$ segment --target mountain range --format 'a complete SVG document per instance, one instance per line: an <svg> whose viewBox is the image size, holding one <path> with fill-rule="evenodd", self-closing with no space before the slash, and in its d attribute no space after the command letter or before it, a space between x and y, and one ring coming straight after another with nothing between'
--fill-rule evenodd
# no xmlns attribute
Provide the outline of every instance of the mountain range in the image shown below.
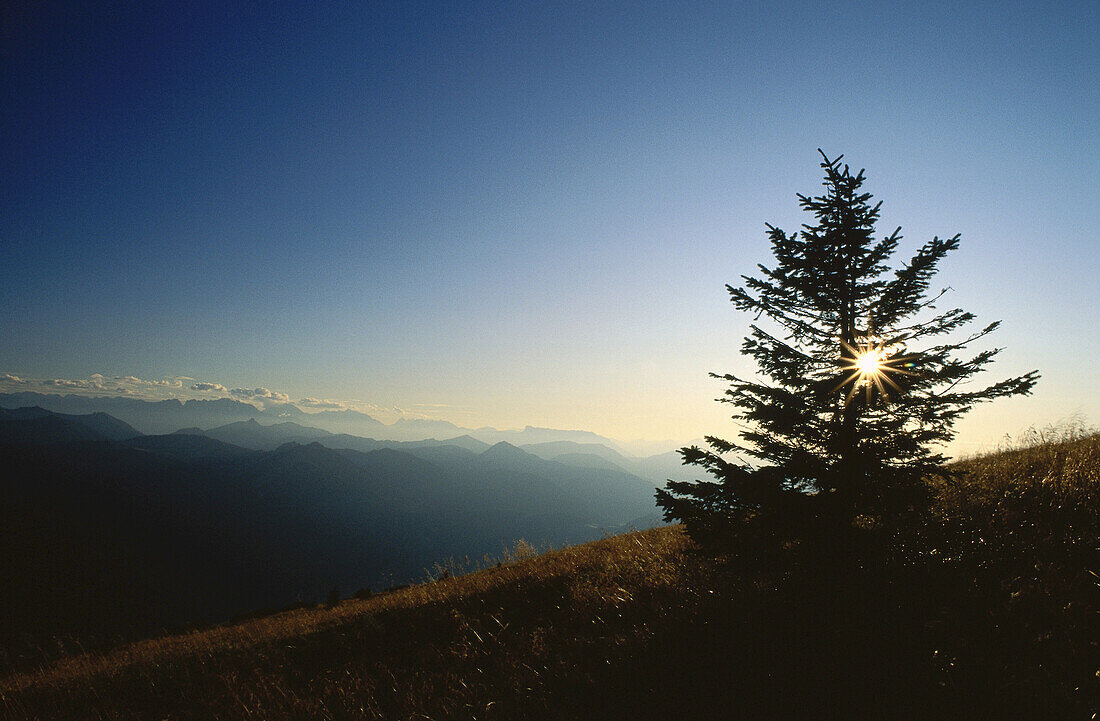
<svg viewBox="0 0 1100 721"><path fill-rule="evenodd" d="M328 448L370 451L386 448L409 450L420 448L457 447L476 452L485 451L491 445L468 434L442 440L430 439L411 441L381 440L340 433L335 433L289 421L265 426L253 418L203 430L195 427L178 430L177 434L201 435L253 450L272 450L287 442L309 443L315 441ZM685 473L679 452L670 452L645 458L630 458L602 444L568 441L553 441L517 445L525 452L545 460L554 461L571 466L632 474L649 481L655 486L661 486L669 477L681 477Z"/></svg>
<svg viewBox="0 0 1100 721"><path fill-rule="evenodd" d="M187 427L208 428L253 419L266 424L293 422L335 433L383 439L408 441L468 435L489 444L506 441L516 446L561 441L588 444L600 444L624 454L628 450L624 444L588 431L552 429L530 426L517 430L501 430L489 427L465 428L444 420L400 418L391 424L384 423L366 414L352 410L329 410L307 413L291 403L270 404L261 409L249 403L227 398L212 400L178 400L150 401L117 396L97 397L26 392L0 393L0 406L9 408L35 406L57 413L74 414L107 413L146 434L165 434ZM667 449L683 445L669 442L661 445Z"/></svg>

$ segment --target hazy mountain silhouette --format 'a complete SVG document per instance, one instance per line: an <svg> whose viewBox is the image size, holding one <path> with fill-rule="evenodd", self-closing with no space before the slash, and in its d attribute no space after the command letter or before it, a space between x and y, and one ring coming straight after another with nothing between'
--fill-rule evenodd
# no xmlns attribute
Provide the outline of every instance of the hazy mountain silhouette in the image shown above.
<svg viewBox="0 0 1100 721"><path fill-rule="evenodd" d="M631 460L614 450L604 445L597 443L580 443L572 441L550 441L552 442L532 443L521 446L524 451L548 460L554 460L582 465L591 464L595 467L604 467L608 464L625 472L631 464Z"/></svg>
<svg viewBox="0 0 1100 721"><path fill-rule="evenodd" d="M65 414L89 414L106 407L115 408L129 425L125 433L165 434L175 432L203 435L250 448L270 450L285 442L307 443L315 439L332 448L349 448L366 451L416 442L438 446L437 438L451 439L444 442L478 452L499 441L506 441L542 457L575 466L613 470L603 459L658 486L683 474L679 452L673 451L643 458L625 456L616 442L586 431L558 430L528 426L522 430L504 431L486 427L473 430L463 429L449 422L420 419L402 419L389 426L365 414L353 410L327 411L307 414L291 404L279 404L262 411L250 404L230 399L150 402L127 398L90 398L72 395L65 396L25 392L14 394L0 394L0 405L11 407L36 403L44 409ZM266 431L242 426L238 437L236 424L250 420L263 427L281 426L282 430ZM271 421L286 418L298 419L277 423Z"/></svg>
<svg viewBox="0 0 1100 721"><path fill-rule="evenodd" d="M626 469L598 455L587 453L562 453L550 459L567 465L586 468L624 472L628 472Z"/></svg>
<svg viewBox="0 0 1100 721"><path fill-rule="evenodd" d="M41 407L34 406L9 409L0 408L0 421L38 421L32 424L12 424L7 427L7 432L30 433L25 442L59 442L83 440L125 440L141 435L137 430L125 423L102 412L91 413L83 415L53 413ZM53 434L52 440L48 441L43 437L36 440L32 430L36 426L42 433Z"/></svg>
<svg viewBox="0 0 1100 721"><path fill-rule="evenodd" d="M278 403L272 404L270 403L260 410L257 417L265 419L269 421L283 422L288 421L298 421L309 418L311 415L306 413L291 403Z"/></svg>
<svg viewBox="0 0 1100 721"><path fill-rule="evenodd" d="M154 434L170 433L180 428L190 426L208 428L236 421L264 417L259 409L250 404L227 398L212 400L189 400L185 402L175 399L160 401L149 401L120 397L87 397L70 394L62 395L21 392L0 395L0 406L10 408L24 406L37 406L56 413L73 414L106 413L129 424L143 433Z"/></svg>
<svg viewBox="0 0 1100 721"><path fill-rule="evenodd" d="M455 437L447 438L440 440L433 438L424 440L404 442L400 444L399 448L412 449L420 447L428 447L445 446L462 448L475 453L481 453L489 448L489 444L474 438L467 434Z"/></svg>
<svg viewBox="0 0 1100 721"><path fill-rule="evenodd" d="M328 430L336 434L365 435L377 435L387 427L384 423L364 413L352 410L325 410L319 412L306 415L308 424Z"/></svg>
<svg viewBox="0 0 1100 721"><path fill-rule="evenodd" d="M462 428L448 421L431 419L407 418L399 418L392 424L377 430L379 434L390 440L419 440L428 438L453 437L471 433L470 429Z"/></svg>
<svg viewBox="0 0 1100 721"><path fill-rule="evenodd" d="M67 443L82 441L104 441L108 440L104 435L84 425L53 415L16 420L0 419L0 442L9 443L25 443L44 444Z"/></svg>
<svg viewBox="0 0 1100 721"><path fill-rule="evenodd" d="M484 451L479 457L482 462L493 466L504 465L518 466L528 468L537 467L543 460L532 454L525 452L514 445L505 441L500 441Z"/></svg>
<svg viewBox="0 0 1100 721"><path fill-rule="evenodd" d="M291 403L268 405L262 410L251 404L232 399L147 401L122 397L93 397L20 392L16 393L0 393L0 407L37 406L56 413L77 414L105 412L147 434L166 434L185 428L210 429L241 421L255 420L269 425L288 421L338 434L343 434L397 441L411 441L435 438L451 438L467 435L489 445L504 441L520 446L530 444L563 441L586 444L596 443L612 448L620 448L614 440L587 431L550 429L528 426L521 430L500 430L488 427L468 429L443 420L401 418L389 425L360 412L348 410L307 413Z"/></svg>
<svg viewBox="0 0 1100 721"><path fill-rule="evenodd" d="M169 457L184 461L227 460L247 458L253 455L250 450L202 435L181 431L173 434L141 436L125 441L125 445L131 448L159 453Z"/></svg>
<svg viewBox="0 0 1100 721"><path fill-rule="evenodd" d="M700 475L698 467L684 467L683 458L678 450L674 450L634 460L631 469L634 473L661 486L669 479L682 479L687 477Z"/></svg>
<svg viewBox="0 0 1100 721"><path fill-rule="evenodd" d="M669 478L683 477L685 473L682 463L682 457L677 450L642 458L628 457L604 445L596 443L577 443L569 441L556 441L522 446L523 450L548 460L553 460L570 465L606 469L615 469L633 474L662 487Z"/></svg>
<svg viewBox="0 0 1100 721"><path fill-rule="evenodd" d="M486 443L465 435L446 440L428 439L412 441L382 440L346 434L333 434L326 430L290 422L265 425L252 419L205 430L190 428L178 430L177 434L200 435L254 450L272 450L286 443L307 444L316 441L329 448L358 450L366 452L387 448L410 450L418 448L432 448L442 446L452 446L479 453L489 447Z"/></svg>
<svg viewBox="0 0 1100 721"><path fill-rule="evenodd" d="M615 441L588 431L578 430L562 430L528 426L521 430L499 430L487 427L480 428L470 432L471 436L490 443L497 443L503 441L519 446L564 441L585 444L600 444L610 447L616 445Z"/></svg>
<svg viewBox="0 0 1100 721"><path fill-rule="evenodd" d="M261 424L254 419L249 419L220 426L203 431L198 434L211 438L252 450L273 450L288 442L306 443L333 435L327 431L311 427L303 426L293 422L285 422L268 425Z"/></svg>
<svg viewBox="0 0 1100 721"><path fill-rule="evenodd" d="M371 451L386 448L409 450L420 448L432 448L443 446L461 448L471 452L478 453L488 448L488 444L477 440L467 435L460 436L444 440L438 440L433 438L413 441L381 440L345 434L333 434L316 439L323 445L330 448L343 448L362 451Z"/></svg>

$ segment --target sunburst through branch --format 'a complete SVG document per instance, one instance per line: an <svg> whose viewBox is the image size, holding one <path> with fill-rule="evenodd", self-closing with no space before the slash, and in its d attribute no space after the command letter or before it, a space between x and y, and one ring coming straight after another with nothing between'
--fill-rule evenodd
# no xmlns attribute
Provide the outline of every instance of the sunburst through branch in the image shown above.
<svg viewBox="0 0 1100 721"><path fill-rule="evenodd" d="M841 357L845 363L841 367L847 374L835 390L839 390L850 385L844 401L845 405L851 402L861 388L866 392L866 401L870 403L874 389L877 389L884 401L890 402L890 389L901 392L901 388L892 376L903 375L915 375L913 369L915 356L903 354L891 354L886 346L873 340L865 340L854 345L841 341L843 348L847 353Z"/></svg>

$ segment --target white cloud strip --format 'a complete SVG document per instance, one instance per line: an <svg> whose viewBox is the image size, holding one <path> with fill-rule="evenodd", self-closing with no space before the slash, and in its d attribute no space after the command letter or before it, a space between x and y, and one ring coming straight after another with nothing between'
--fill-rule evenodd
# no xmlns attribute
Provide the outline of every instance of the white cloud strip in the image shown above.
<svg viewBox="0 0 1100 721"><path fill-rule="evenodd" d="M175 398L179 400L233 398L262 407L292 402L288 394L261 386L251 387L231 387L213 381L198 381L191 377L175 376L159 379L144 379L134 376L109 376L99 373L78 379L53 378L43 379L10 372L0 372L0 393L35 392L45 394L71 394L100 397L107 396L122 396L143 400L157 401ZM417 411L402 410L391 406L382 406L364 401L309 397L302 397L293 403L309 413L327 410L355 410L389 422L398 417L428 417L432 415ZM434 404L422 404L426 407Z"/></svg>
<svg viewBox="0 0 1100 721"><path fill-rule="evenodd" d="M286 403L290 400L289 395L262 387L254 388L234 388L229 391L230 395L247 400L253 400L264 402Z"/></svg>
<svg viewBox="0 0 1100 721"><path fill-rule="evenodd" d="M322 410L344 410L348 408L348 405L340 401L329 399L320 399L309 397L299 399L296 404L298 407Z"/></svg>

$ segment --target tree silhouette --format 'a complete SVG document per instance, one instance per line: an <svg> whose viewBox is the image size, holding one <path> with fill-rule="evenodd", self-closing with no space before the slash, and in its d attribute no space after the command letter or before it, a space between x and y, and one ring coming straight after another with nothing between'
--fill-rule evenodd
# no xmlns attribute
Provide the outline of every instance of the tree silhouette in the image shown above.
<svg viewBox="0 0 1100 721"><path fill-rule="evenodd" d="M959 236L928 241L909 262L891 273L887 263L899 245L900 228L878 241L873 237L881 203L871 205L871 195L860 191L865 177L821 153L825 194L813 197L798 195L801 207L816 219L795 234L766 225L776 263L771 268L759 265L760 277L743 276L743 288L727 287L734 306L757 317L741 348L771 382L711 374L730 383L722 401L733 405L743 428L739 445L708 435L705 448L693 446L680 450L685 464L699 465L715 478L711 481L669 481L656 497L667 521L682 520L695 538L716 540L757 532L781 540L824 521L832 529L873 522L920 503L928 475L942 473L946 458L937 448L954 436L953 425L974 403L1029 392L1039 377L1035 371L972 391L963 385L991 363L999 349L987 349L959 358L973 344L997 329L999 321L967 334L963 330L976 316L959 308L939 312L935 305L948 289L929 296L929 284L942 257L959 246Z"/></svg>

